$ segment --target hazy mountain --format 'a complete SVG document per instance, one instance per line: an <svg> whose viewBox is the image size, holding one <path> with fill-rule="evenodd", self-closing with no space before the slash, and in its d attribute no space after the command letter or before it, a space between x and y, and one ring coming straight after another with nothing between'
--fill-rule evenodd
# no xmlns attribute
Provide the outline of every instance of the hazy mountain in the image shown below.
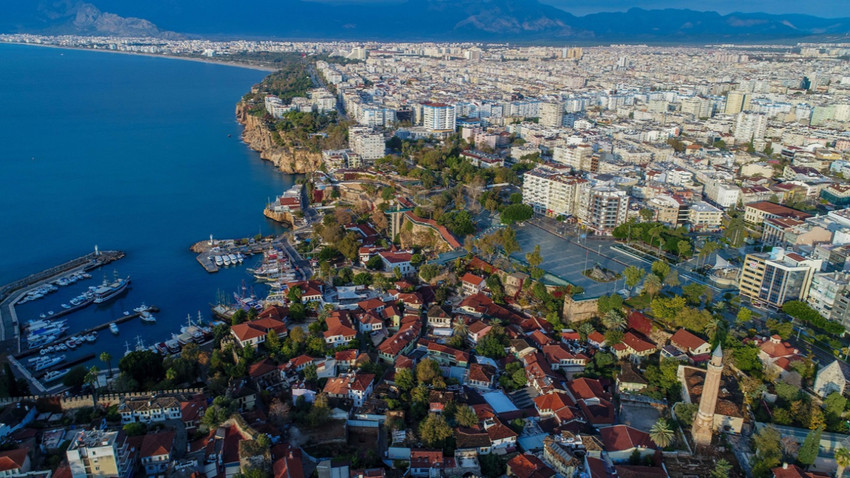
<svg viewBox="0 0 850 478"><path fill-rule="evenodd" d="M36 7L28 0L11 0L12 4L0 19L1 30L55 33L109 34L162 36L164 30L211 37L253 37L307 39L557 42L724 42L804 38L814 36L847 37L850 32L850 18L827 19L803 15L778 15L751 13L720 14L677 9L655 10L632 9L626 12L593 14L579 17L535 0L359 0L316 1L294 0L256 0L249 2L230 0L93 0L96 5L66 1Z"/></svg>

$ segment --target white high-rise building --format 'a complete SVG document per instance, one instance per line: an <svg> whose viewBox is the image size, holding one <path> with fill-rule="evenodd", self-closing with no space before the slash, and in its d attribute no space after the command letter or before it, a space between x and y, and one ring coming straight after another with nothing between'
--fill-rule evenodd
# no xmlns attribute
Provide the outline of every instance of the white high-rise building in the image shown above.
<svg viewBox="0 0 850 478"><path fill-rule="evenodd" d="M760 140L764 139L765 134L767 127L767 121L768 119L766 115L757 113L742 112L737 115L734 133L735 140L739 143L743 143L755 140Z"/></svg>
<svg viewBox="0 0 850 478"><path fill-rule="evenodd" d="M456 128L456 112L453 106L441 103L426 103L422 105L422 125L427 129L431 131L454 131Z"/></svg>
<svg viewBox="0 0 850 478"><path fill-rule="evenodd" d="M349 143L350 149L364 160L374 160L385 156L385 143L384 136L380 133L376 132L370 128L364 127L349 127Z"/></svg>
<svg viewBox="0 0 850 478"><path fill-rule="evenodd" d="M539 166L531 171L526 172L523 176L523 203L531 206L537 214L544 214L551 217L576 215L579 193L583 185L587 183L587 180L568 174L566 170L545 166Z"/></svg>

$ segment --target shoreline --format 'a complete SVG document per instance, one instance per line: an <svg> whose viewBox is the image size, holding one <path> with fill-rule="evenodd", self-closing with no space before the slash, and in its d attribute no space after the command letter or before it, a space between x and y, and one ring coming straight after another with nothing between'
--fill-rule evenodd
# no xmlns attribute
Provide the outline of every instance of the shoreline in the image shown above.
<svg viewBox="0 0 850 478"><path fill-rule="evenodd" d="M272 73L278 70L272 67L257 65L235 61L220 61L212 59L161 54L143 53L128 51L109 50L101 49L47 44L42 44L22 42L0 42L0 45L5 44L51 48L63 50L69 50L84 51L141 56L155 58L190 61L194 62L248 69Z"/></svg>

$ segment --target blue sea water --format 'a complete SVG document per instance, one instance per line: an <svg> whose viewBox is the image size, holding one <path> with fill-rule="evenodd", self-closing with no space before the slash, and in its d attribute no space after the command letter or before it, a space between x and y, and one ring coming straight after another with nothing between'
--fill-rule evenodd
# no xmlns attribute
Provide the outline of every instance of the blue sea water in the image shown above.
<svg viewBox="0 0 850 478"><path fill-rule="evenodd" d="M171 59L14 45L0 45L0 283L5 283L90 252L95 247L127 251L127 257L95 273L92 279L65 287L43 299L17 307L22 323L50 310L60 311L62 303L117 271L132 278L131 291L101 307L93 306L67 316L72 333L117 317L143 303L161 307L156 326L142 325L137 319L121 325L117 338L104 330L95 345L86 345L65 354L71 357L108 350L115 357L122 356L127 341L133 346L138 335L148 344L169 339L189 315L210 318L210 306L220 289L230 295L251 278L246 269L251 262L208 275L188 247L212 234L221 239L279 232L279 228L262 216L265 201L292 185L294 176L281 174L240 141L241 128L234 120L234 108L241 95L267 74L261 71Z"/></svg>

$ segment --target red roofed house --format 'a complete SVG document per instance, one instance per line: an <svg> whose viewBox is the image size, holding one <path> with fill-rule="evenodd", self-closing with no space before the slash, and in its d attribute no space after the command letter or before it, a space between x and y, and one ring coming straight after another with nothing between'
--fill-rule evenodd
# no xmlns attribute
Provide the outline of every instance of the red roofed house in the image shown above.
<svg viewBox="0 0 850 478"><path fill-rule="evenodd" d="M365 401L371 394L373 389L374 379L375 378L374 374L357 373L350 383L349 392L349 397L357 407L362 406Z"/></svg>
<svg viewBox="0 0 850 478"><path fill-rule="evenodd" d="M539 458L530 454L519 454L508 461L506 473L509 476L514 476L518 478L550 478L557 473L548 466Z"/></svg>
<svg viewBox="0 0 850 478"><path fill-rule="evenodd" d="M7 477L23 475L31 471L31 462L29 456L29 449L25 447L21 447L16 449L7 451L0 452L0 476Z"/></svg>
<svg viewBox="0 0 850 478"><path fill-rule="evenodd" d="M171 462L171 455L173 447L175 435L175 431L169 430L151 434L146 434L143 439L141 447L140 455L141 464L144 466L147 477L165 474Z"/></svg>
<svg viewBox="0 0 850 478"><path fill-rule="evenodd" d="M409 251L404 252L386 251L377 253L382 259L384 270L387 271L394 271L395 267L399 269L401 274L405 276L414 273L416 269L410 262L413 254Z"/></svg>
<svg viewBox="0 0 850 478"><path fill-rule="evenodd" d="M301 449L299 448L286 445L278 445L272 449L275 460L273 466L273 478L304 478Z"/></svg>
<svg viewBox="0 0 850 478"><path fill-rule="evenodd" d="M779 335L774 335L765 340L756 340L755 343L760 348L759 358L765 366L773 369L778 373L782 374L791 369L790 364L795 361L801 360L804 358L799 354L799 350L793 347L787 342L783 342Z"/></svg>
<svg viewBox="0 0 850 478"><path fill-rule="evenodd" d="M354 367L358 354L358 350L354 349L345 350L336 352L334 357L336 361L338 367L342 370L347 370Z"/></svg>
<svg viewBox="0 0 850 478"><path fill-rule="evenodd" d="M692 356L697 355L707 354L711 352L710 345L707 341L682 328L677 331L670 339L671 344L679 350Z"/></svg>
<svg viewBox="0 0 850 478"><path fill-rule="evenodd" d="M489 324L481 320L476 320L468 324L467 329L467 341L474 346L481 339L488 333L492 330L492 326Z"/></svg>
<svg viewBox="0 0 850 478"><path fill-rule="evenodd" d="M328 330L322 333L326 343L335 347L339 345L346 344L355 338L357 333L353 326L351 321L346 311L334 311L326 320Z"/></svg>
<svg viewBox="0 0 850 478"><path fill-rule="evenodd" d="M485 424L486 431L490 439L492 449L505 449L509 451L515 450L518 434L508 427L504 425L498 420L494 420L494 423L488 426Z"/></svg>
<svg viewBox="0 0 850 478"><path fill-rule="evenodd" d="M242 348L249 346L255 348L259 343L264 343L267 335L270 330L274 330L279 335L284 336L287 332L286 326L282 321L271 318L264 318L235 325L230 328L231 334L239 343Z"/></svg>
<svg viewBox="0 0 850 478"><path fill-rule="evenodd" d="M807 471L794 464L783 463L782 466L771 469L774 478L829 478L831 475L823 473Z"/></svg>
<svg viewBox="0 0 850 478"><path fill-rule="evenodd" d="M629 356L632 360L638 360L643 357L649 356L656 351L656 345L645 338L631 331L627 331L621 343L615 344L612 347L619 360Z"/></svg>
<svg viewBox="0 0 850 478"><path fill-rule="evenodd" d="M594 331L588 335L587 339L590 344L596 347L601 347L605 343L605 339L603 334L597 331Z"/></svg>
<svg viewBox="0 0 850 478"><path fill-rule="evenodd" d="M467 273L461 277L461 281L462 289L464 295L470 295L482 292L485 286L485 280L478 276L471 273Z"/></svg>
<svg viewBox="0 0 850 478"><path fill-rule="evenodd" d="M573 403L569 396L563 393L553 392L538 396L533 399L536 409L541 417L550 416L554 416L561 425L577 419L571 408Z"/></svg>
<svg viewBox="0 0 850 478"><path fill-rule="evenodd" d="M410 453L410 463L409 468L411 476L420 477L438 477L442 475L441 470L449 466L448 459L443 456L442 450L434 450L412 449Z"/></svg>
<svg viewBox="0 0 850 478"><path fill-rule="evenodd" d="M642 457L654 454L656 446L652 441L649 434L626 425L615 425L600 429L601 439L609 456L614 463L627 461L633 452L637 450Z"/></svg>
<svg viewBox="0 0 850 478"><path fill-rule="evenodd" d="M466 379L466 383L470 386L479 388L488 389L492 388L496 372L495 368L493 366L475 363L470 364Z"/></svg>
<svg viewBox="0 0 850 478"><path fill-rule="evenodd" d="M589 358L582 354L574 354L567 349L564 345L559 344L548 345L543 347L543 353L553 370L564 370L568 375L578 373L584 370L584 369Z"/></svg>

